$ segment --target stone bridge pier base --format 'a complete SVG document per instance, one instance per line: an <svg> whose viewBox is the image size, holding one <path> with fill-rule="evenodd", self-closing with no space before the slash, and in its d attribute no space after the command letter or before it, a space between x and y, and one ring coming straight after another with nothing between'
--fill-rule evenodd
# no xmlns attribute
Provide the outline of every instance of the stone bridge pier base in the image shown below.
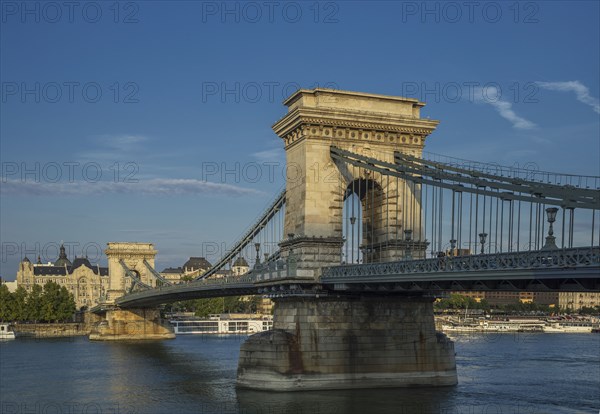
<svg viewBox="0 0 600 414"><path fill-rule="evenodd" d="M273 330L253 335L241 347L237 378L238 387L277 391L422 386L451 386L457 384L454 345L444 334L435 331L432 299L423 297L374 296L357 297L328 297L322 298L288 297L275 299L274 323Z"/></svg>
<svg viewBox="0 0 600 414"><path fill-rule="evenodd" d="M107 309L105 320L96 324L92 330L89 337L90 340L122 341L135 340L151 340L174 339L175 335L172 328L160 318L160 313L158 309L147 308L131 309L117 309Z"/></svg>

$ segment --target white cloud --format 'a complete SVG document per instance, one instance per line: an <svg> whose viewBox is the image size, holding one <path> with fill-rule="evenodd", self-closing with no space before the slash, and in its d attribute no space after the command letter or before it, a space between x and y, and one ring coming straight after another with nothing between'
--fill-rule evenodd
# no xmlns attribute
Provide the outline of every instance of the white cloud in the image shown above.
<svg viewBox="0 0 600 414"><path fill-rule="evenodd" d="M148 140L148 138L140 135L124 134L119 134L115 135L102 135L97 138L101 145L120 151L129 151L138 148L140 144Z"/></svg>
<svg viewBox="0 0 600 414"><path fill-rule="evenodd" d="M240 187L224 183L216 183L192 179L171 179L157 178L132 182L124 182L102 181L95 182L85 181L46 183L0 177L0 192L4 195L29 196L83 196L114 194L131 194L157 196L188 195L222 195L229 196L262 195L263 193L257 190Z"/></svg>
<svg viewBox="0 0 600 414"><path fill-rule="evenodd" d="M252 156L263 162L282 162L285 157L285 153L283 148L274 148L272 149L264 150L253 153Z"/></svg>
<svg viewBox="0 0 600 414"><path fill-rule="evenodd" d="M500 115L511 123L514 128L521 129L532 129L536 127L534 123L516 114L512 107L512 102L504 101L500 98L501 94L495 87L487 87L485 88L479 88L475 94L475 102L480 103L485 103L493 106Z"/></svg>
<svg viewBox="0 0 600 414"><path fill-rule="evenodd" d="M596 98L592 97L588 88L579 81L566 81L562 82L535 82L541 88L554 91L567 92L575 92L577 100L592 107L595 112L600 114L600 101Z"/></svg>
<svg viewBox="0 0 600 414"><path fill-rule="evenodd" d="M78 161L87 162L99 162L111 165L115 162L125 162L134 161L139 162L141 157L147 156L147 152L144 147L143 143L149 140L147 137L141 135L127 134L106 134L92 137L93 147L77 154Z"/></svg>

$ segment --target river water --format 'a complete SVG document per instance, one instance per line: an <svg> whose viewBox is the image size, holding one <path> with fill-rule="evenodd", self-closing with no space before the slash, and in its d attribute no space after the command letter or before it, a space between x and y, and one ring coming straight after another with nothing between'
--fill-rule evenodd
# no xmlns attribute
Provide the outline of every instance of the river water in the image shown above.
<svg viewBox="0 0 600 414"><path fill-rule="evenodd" d="M474 334L454 336L459 380L456 387L275 393L236 390L235 383L239 346L245 337L181 336L172 341L126 343L92 342L83 337L52 339L20 339L0 343L0 414L109 413L113 414L136 413L245 413L250 414L307 413L407 413L480 414L600 413L600 335L591 334Z"/></svg>

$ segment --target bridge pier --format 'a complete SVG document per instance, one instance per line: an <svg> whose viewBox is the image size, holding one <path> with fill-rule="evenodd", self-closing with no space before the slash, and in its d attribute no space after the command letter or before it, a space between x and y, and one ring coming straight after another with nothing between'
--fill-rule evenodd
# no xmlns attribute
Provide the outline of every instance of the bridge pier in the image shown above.
<svg viewBox="0 0 600 414"><path fill-rule="evenodd" d="M253 335L241 346L237 383L239 387L278 391L290 391L328 389L373 388L417 386L449 386L457 384L454 345L444 334L435 331L433 313L432 299L427 297L377 296L356 297L284 297L275 299L274 330Z"/></svg>
<svg viewBox="0 0 600 414"><path fill-rule="evenodd" d="M172 328L160 318L160 313L158 309L154 308L122 309L116 308L106 310L105 320L96 325L92 330L89 337L90 340L117 341L142 340L151 340L174 339L175 335Z"/></svg>

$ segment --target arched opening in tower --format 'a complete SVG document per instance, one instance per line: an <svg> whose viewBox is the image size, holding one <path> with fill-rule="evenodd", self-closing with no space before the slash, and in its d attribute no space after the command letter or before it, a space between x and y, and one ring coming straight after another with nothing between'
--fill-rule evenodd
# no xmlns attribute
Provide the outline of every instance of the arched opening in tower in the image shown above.
<svg viewBox="0 0 600 414"><path fill-rule="evenodd" d="M385 195L379 183L369 178L358 178L349 183L345 190L344 195L342 220L343 220L342 230L344 241L342 248L342 263L351 264L376 262L381 260L381 253L377 246L384 232L385 223L383 217Z"/></svg>

